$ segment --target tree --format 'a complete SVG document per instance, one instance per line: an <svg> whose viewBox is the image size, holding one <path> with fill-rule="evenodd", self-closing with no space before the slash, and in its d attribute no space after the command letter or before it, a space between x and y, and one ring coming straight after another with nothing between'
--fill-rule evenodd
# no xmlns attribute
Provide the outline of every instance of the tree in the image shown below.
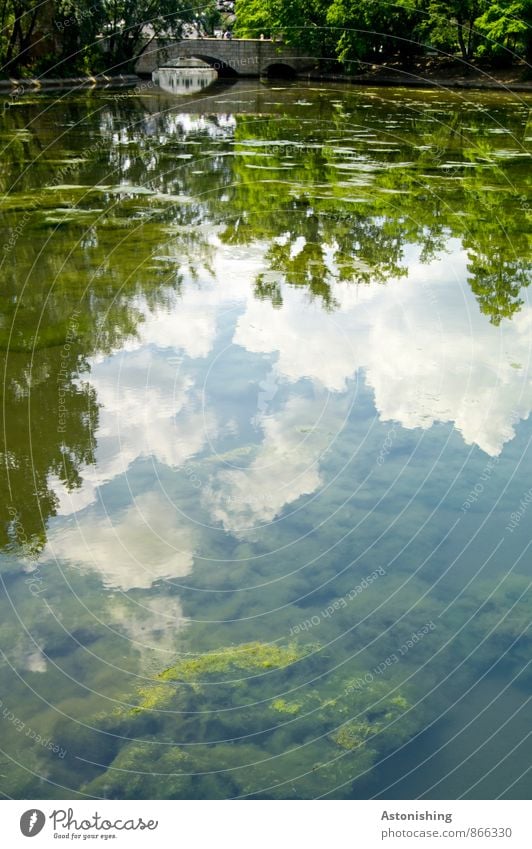
<svg viewBox="0 0 532 849"><path fill-rule="evenodd" d="M133 63L146 46L157 37L168 36L175 38L181 37L183 24L194 22L197 15L197 7L184 0L101 0L105 23L103 28L108 52L108 63L112 69ZM208 8L212 10L215 6L215 0L210 0L202 8L203 17L207 15Z"/></svg>
<svg viewBox="0 0 532 849"><path fill-rule="evenodd" d="M273 6L275 5L275 0L241 0L236 0L235 8L236 20L233 30L234 34L239 38L257 38L263 35L270 38L275 29L278 24Z"/></svg>
<svg viewBox="0 0 532 849"><path fill-rule="evenodd" d="M412 39L412 33L420 15L411 4L404 6L384 0L334 0L327 11L327 23L334 28L337 56L343 63L349 60L366 59L379 62L395 53L399 53L404 58L419 51L418 43Z"/></svg>
<svg viewBox="0 0 532 849"><path fill-rule="evenodd" d="M487 54L505 54L511 60L515 52L524 55L528 62L532 62L532 0L497 0L491 3L477 21L478 29L484 37L483 48Z"/></svg>
<svg viewBox="0 0 532 849"><path fill-rule="evenodd" d="M334 46L335 40L334 35L327 26L328 0L273 0L237 0L235 8L236 17L235 34L239 37L248 37L257 38L262 34L268 37L280 37L285 44L292 45L306 52L309 56L327 59L333 58L335 54Z"/></svg>
<svg viewBox="0 0 532 849"><path fill-rule="evenodd" d="M423 17L419 26L419 32L430 40L431 44L453 53L458 46L462 59L467 62L473 58L478 41L478 31L476 27L477 20L486 8L489 0L430 0L427 7L425 0L417 0L417 6Z"/></svg>
<svg viewBox="0 0 532 849"><path fill-rule="evenodd" d="M12 73L39 60L38 71L61 67L63 72L101 70L105 62L109 70L122 69L131 65L146 46L157 37L181 38L183 24L195 22L208 31L219 16L215 0L208 0L199 8L185 0L79 0L58 0L52 5L51 0L0 0L0 19L2 23L2 35L0 39L0 60L4 72Z"/></svg>
<svg viewBox="0 0 532 849"><path fill-rule="evenodd" d="M46 21L49 16L49 3L43 3L38 0L3 0L0 16L2 32L0 43L1 52L0 59L0 68L4 73L13 74L21 65L28 64L31 58L30 50L33 44L39 23Z"/></svg>

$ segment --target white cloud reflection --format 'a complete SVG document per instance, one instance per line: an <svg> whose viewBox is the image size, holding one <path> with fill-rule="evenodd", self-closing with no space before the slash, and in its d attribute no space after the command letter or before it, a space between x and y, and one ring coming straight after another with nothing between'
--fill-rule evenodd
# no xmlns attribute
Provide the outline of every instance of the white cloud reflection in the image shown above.
<svg viewBox="0 0 532 849"><path fill-rule="evenodd" d="M296 396L291 398L281 410L270 416L263 416L260 421L265 436L248 468L223 470L212 477L204 499L212 517L222 523L223 527L237 535L258 525L272 521L287 504L291 504L303 495L311 495L320 485L319 460L330 439L330 432L327 426L330 421L323 413L322 405L316 400Z"/></svg>
<svg viewBox="0 0 532 849"><path fill-rule="evenodd" d="M274 310L270 303L250 299L245 313L239 318L234 340L252 351L278 353L278 371L294 382L306 376L332 391L341 392L358 370L364 370L366 382L374 390L376 410L383 421L394 420L406 428L428 429L436 422L452 422L468 445L475 444L488 454L499 455L505 442L513 437L515 422L528 417L532 404L532 386L530 375L532 308L526 304L513 321L505 320L498 329L490 324L479 308L466 283L466 257L456 246L451 256L429 265L422 265L413 251L409 264L410 272L407 280L390 281L389 285L351 286L343 283L332 288L339 307L334 313L326 313L315 303L309 304L305 292L295 289L284 290L282 310Z"/></svg>
<svg viewBox="0 0 532 849"><path fill-rule="evenodd" d="M44 556L64 560L84 571L98 572L105 587L126 590L137 588L150 588L157 580L185 576L191 572L196 541L193 530L184 523L176 509L161 494L150 492L136 498L130 506L116 515L97 516L86 512L67 528L58 529L50 534Z"/></svg>
<svg viewBox="0 0 532 849"><path fill-rule="evenodd" d="M145 309L146 318L138 338L117 355L94 362L90 378L102 407L97 435L97 466L82 470L83 487L69 494L57 483L61 514L79 511L96 499L98 486L126 473L138 457L151 457L163 465L177 469L205 448L209 440L235 426L241 410L221 411L203 397L206 373L221 328L233 322L232 342L251 353L272 355L276 379L292 385L292 397L270 417L258 408L251 420L262 429L262 440L247 470L222 469L209 475L202 497L213 521L234 532L273 520L283 508L320 487L319 459L326 442L319 428L303 441L298 428L314 428L317 402L294 386L303 378L313 382L316 393L346 393L349 381L360 372L373 392L378 416L407 428L427 430L436 422L453 424L467 445L475 445L495 457L514 435L516 422L528 417L532 404L530 372L532 308L526 303L519 314L495 328L480 311L467 283L466 255L455 242L449 255L429 265L420 264L418 252L411 247L406 258L410 276L381 285L334 284L332 293L339 308L328 312L303 289L284 287L281 310L253 296L253 281L263 265L265 246L258 243L243 250L215 242L212 279L205 273L200 284L191 284L165 308ZM130 587L114 530L93 526L92 533L105 536L100 548L95 542L90 557L109 582ZM191 558L168 564L160 551L155 560L146 555L156 575L179 574L190 567ZM108 564L110 546L121 564L116 574ZM135 535L133 514L123 517L124 527ZM131 567L132 580L143 580L136 567Z"/></svg>

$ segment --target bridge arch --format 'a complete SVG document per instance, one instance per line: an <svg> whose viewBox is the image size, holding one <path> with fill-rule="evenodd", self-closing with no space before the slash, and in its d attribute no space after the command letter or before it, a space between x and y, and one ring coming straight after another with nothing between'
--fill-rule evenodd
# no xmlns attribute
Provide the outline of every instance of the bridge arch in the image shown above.
<svg viewBox="0 0 532 849"><path fill-rule="evenodd" d="M238 73L232 66L220 58L204 54L195 51L193 54L187 54L187 58L191 58L199 60L203 62L218 72L219 77L237 77Z"/></svg>
<svg viewBox="0 0 532 849"><path fill-rule="evenodd" d="M295 79L297 75L297 71L292 65L285 61L272 62L265 66L261 70L261 76L273 79Z"/></svg>

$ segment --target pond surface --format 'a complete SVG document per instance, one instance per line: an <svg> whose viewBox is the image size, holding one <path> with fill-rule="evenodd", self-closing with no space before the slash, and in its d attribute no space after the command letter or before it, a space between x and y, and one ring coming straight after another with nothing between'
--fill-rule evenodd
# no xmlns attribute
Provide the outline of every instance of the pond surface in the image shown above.
<svg viewBox="0 0 532 849"><path fill-rule="evenodd" d="M252 82L217 85L188 100L147 87L142 92L104 91L14 100L1 119L2 166L1 337L3 403L0 644L0 793L14 798L530 798L531 505L530 444L532 310L526 286L530 283L529 100L510 95Z"/></svg>

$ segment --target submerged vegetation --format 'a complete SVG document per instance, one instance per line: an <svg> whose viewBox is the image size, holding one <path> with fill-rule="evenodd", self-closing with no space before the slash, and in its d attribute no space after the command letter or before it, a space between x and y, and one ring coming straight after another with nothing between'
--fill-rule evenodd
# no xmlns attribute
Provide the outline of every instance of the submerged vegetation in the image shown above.
<svg viewBox="0 0 532 849"><path fill-rule="evenodd" d="M381 763L414 740L457 695L448 689L456 659L474 652L477 675L490 665L493 649L489 634L498 634L498 653L511 659L510 676L526 665L530 642L529 630L530 606L526 578L507 578L502 589L494 593L489 583L478 590L488 600L478 611L476 597L464 597L454 615L438 625L438 634L402 668L395 666L379 676L350 661L347 676L342 662L337 670L318 643L311 647L279 646L273 661L270 646L256 641L250 654L248 645L236 645L221 651L224 668L256 673L256 662L275 665L275 677L245 674L222 683L218 664L213 665L214 651L196 657L204 682L190 686L187 672L182 683L165 684L166 695L163 712L156 698L144 699L142 711L122 712L97 721L97 728L121 742L111 762L82 788L85 793L112 798L224 798L230 797L281 798L352 797L354 786L371 787ZM394 614L388 604L385 617L373 616L366 632L359 630L357 640L366 644ZM388 645L398 646L400 631L394 630ZM455 637L461 622L470 622L466 633ZM163 671L151 691L156 694L166 676ZM439 601L433 598L426 610L436 611ZM243 656L256 658L244 666ZM336 657L335 667L343 656L343 648ZM452 647L441 654L440 649L450 643ZM405 598L397 606L397 613L405 604ZM181 660L172 669L183 669ZM298 674L292 664L297 659Z"/></svg>
<svg viewBox="0 0 532 849"><path fill-rule="evenodd" d="M266 670L276 668L283 668L295 662L302 656L301 649L294 644L284 647L255 642L233 647L229 647L192 658L183 659L173 666L163 671L158 677L164 681L191 681L206 675L219 674L224 674L232 670Z"/></svg>
<svg viewBox="0 0 532 849"><path fill-rule="evenodd" d="M175 690L167 686L161 686L158 682L188 682L196 692L200 691L203 678L211 676L218 678L230 672L243 671L249 672L283 668L294 663L305 655L305 650L293 644L283 647L255 642L232 647L228 647L196 656L183 658L172 666L164 670L156 676L156 684L150 688L141 688L139 693L140 699L139 705L133 709L133 713L160 708L169 708Z"/></svg>
<svg viewBox="0 0 532 849"><path fill-rule="evenodd" d="M57 703L59 715L50 710L37 726L68 752L64 760L31 745L22 735L13 735L9 745L25 745L21 762L39 774L44 770L74 793L106 798L315 798L323 795L341 799L372 793L380 771L393 755L416 743L418 736L462 697L465 685L460 666L466 658L468 676L481 680L497 658L504 658L509 682L517 677L524 688L532 637L530 633L531 600L525 575L485 581L462 595L452 613L438 619L438 628L400 661L379 673L375 664L403 644L410 625L398 619L416 602L418 617L434 616L449 603L446 592L436 593L421 606L419 599L427 587L421 579L409 577L409 589L395 593L406 575L402 573L388 589L386 604L350 636L354 613L339 611L323 636L325 644L336 632L344 635L335 642L334 658L326 645L277 644L272 656L272 645L258 640L196 655L193 675L189 659L182 658L155 675L151 683L128 695L124 675L113 692L123 706L113 711L108 704L91 714L86 691L76 683L76 669L85 668L84 680L101 680L100 664L88 666L82 647L69 659L60 643L61 635L50 628L50 617L35 620L32 630L45 655L60 661L72 679ZM80 641L92 622L90 616L84 618L70 600L66 605L59 586L57 598L50 591L47 596L52 605L63 603L63 626ZM18 798L34 794L34 776L17 766L10 776L11 792ZM121 646L116 653L116 636L105 643L107 660L120 662ZM0 629L3 642L15 644L13 626L4 620ZM32 728L37 723L28 700L20 716ZM28 592L15 597L20 614L28 617ZM377 640L377 648L355 660L353 653ZM85 598L90 607L98 602L85 588ZM191 643L202 635L195 628L186 639ZM55 788L41 783L38 791L48 794ZM395 623L384 640L379 636L390 623ZM11 692L24 694L19 681ZM112 623L112 607L107 607L106 619ZM47 684L51 699L54 684ZM74 709L76 721L67 719ZM221 670L215 656L223 658Z"/></svg>
<svg viewBox="0 0 532 849"><path fill-rule="evenodd" d="M391 692L383 682L374 683L355 693L337 674L327 681L326 693L310 684L297 685L297 700L261 696L265 686L259 673L220 683L220 674L232 671L251 672L277 670L274 690L290 686L289 666L308 657L307 672L316 666L308 647L276 646L255 642L197 656L193 661L183 660L158 675L154 686L140 691L141 706L103 721L103 730L120 738L149 736L144 744L125 743L107 770L87 785L83 792L122 799L142 788L142 794L151 792L155 798L227 796L229 785L231 794L264 798L286 798L287 785L298 779L288 795L307 799L319 794L323 779L341 785L339 795L349 794L352 781L369 772L379 757L407 741L420 727L422 711L413 709L405 697ZM123 774L139 767L142 757L150 761L150 775L147 780ZM176 687L160 686L158 681L184 682ZM215 677L216 687L209 685L209 676ZM157 740L163 745L152 748L151 741ZM319 646L312 647L311 654L319 653ZM196 674L207 680L197 683Z"/></svg>

